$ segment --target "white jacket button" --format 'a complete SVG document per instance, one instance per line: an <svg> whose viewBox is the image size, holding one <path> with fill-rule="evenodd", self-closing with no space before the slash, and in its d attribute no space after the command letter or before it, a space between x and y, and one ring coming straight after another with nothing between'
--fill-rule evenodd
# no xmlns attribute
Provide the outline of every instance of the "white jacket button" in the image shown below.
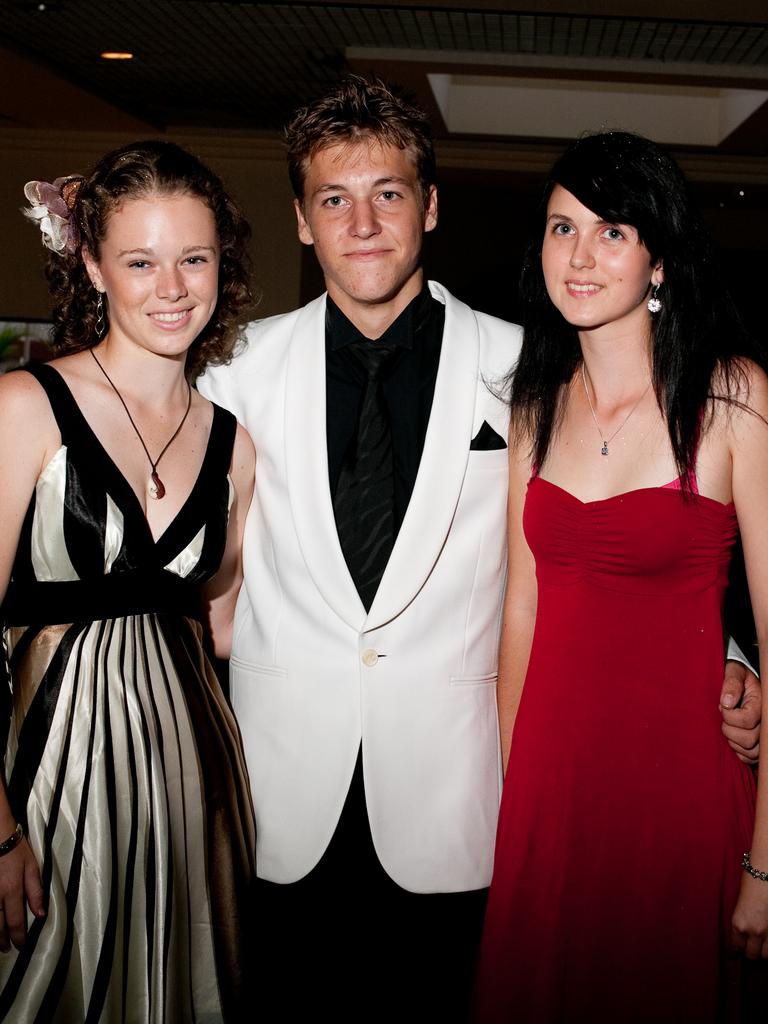
<svg viewBox="0 0 768 1024"><path fill-rule="evenodd" d="M374 649L368 648L362 654L362 662L367 667L372 667L376 665L379 655Z"/></svg>

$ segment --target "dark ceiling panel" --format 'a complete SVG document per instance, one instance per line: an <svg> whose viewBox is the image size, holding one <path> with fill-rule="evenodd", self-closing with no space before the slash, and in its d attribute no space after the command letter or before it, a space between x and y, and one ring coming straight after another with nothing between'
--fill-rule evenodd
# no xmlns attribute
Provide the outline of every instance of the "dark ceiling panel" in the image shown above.
<svg viewBox="0 0 768 1024"><path fill-rule="evenodd" d="M4 43L29 58L45 63L66 79L158 127L175 126L273 130L281 126L295 108L333 83L348 67L345 54L347 47L487 54L549 58L585 58L600 61L622 60L663 62L671 68L685 63L740 67L747 77L768 67L768 25L743 23L652 17L614 17L499 10L500 4L473 5L443 4L266 4L187 0L61 0L49 4L7 0L2 5ZM98 56L105 49L129 50L135 54L133 61L107 62ZM10 117L0 96L0 116Z"/></svg>

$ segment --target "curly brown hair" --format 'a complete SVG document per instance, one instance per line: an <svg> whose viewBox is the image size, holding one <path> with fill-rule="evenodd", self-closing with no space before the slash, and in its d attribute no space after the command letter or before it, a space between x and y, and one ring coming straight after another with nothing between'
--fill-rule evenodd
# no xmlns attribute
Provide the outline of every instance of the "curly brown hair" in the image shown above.
<svg viewBox="0 0 768 1024"><path fill-rule="evenodd" d="M251 228L217 176L197 158L172 142L152 140L128 144L103 156L88 176L67 178L69 192L65 199L74 219L76 244L73 252L49 253L46 272L54 302L52 347L61 355L88 349L98 342L96 328L98 295L89 278L81 253L85 248L98 262L110 215L123 201L158 195L189 195L200 198L213 212L220 242L219 295L214 314L190 347L186 363L186 374L192 380L208 365L229 361L244 323L248 320L254 305L250 279L250 261L246 251ZM104 305L105 324L109 313Z"/></svg>
<svg viewBox="0 0 768 1024"><path fill-rule="evenodd" d="M430 123L423 111L409 103L379 79L369 80L361 76L349 75L334 89L299 111L283 131L287 150L289 175L296 198L303 204L305 179L310 159L320 150L335 145L370 139L382 144L410 151L415 160L424 204L428 202L430 189L436 179L436 164Z"/></svg>

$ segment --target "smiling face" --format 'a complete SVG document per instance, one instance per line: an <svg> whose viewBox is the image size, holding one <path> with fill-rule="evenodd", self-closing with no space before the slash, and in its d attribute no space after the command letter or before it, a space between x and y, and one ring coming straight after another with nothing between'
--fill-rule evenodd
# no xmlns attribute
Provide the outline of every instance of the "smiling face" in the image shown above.
<svg viewBox="0 0 768 1024"><path fill-rule="evenodd" d="M165 356L182 357L213 314L218 297L219 240L213 213L202 199L185 194L169 195L156 194L146 198L125 200L110 214L98 261L84 251L84 260L91 280L97 289L107 294L110 343L128 343Z"/></svg>
<svg viewBox="0 0 768 1024"><path fill-rule="evenodd" d="M654 266L648 251L640 240L636 229L627 225L607 223L562 187L556 184L549 201L542 253L542 268L549 297L566 320L579 330L588 331L611 325L648 331L650 316L646 305L650 286L664 281L661 262Z"/></svg>
<svg viewBox="0 0 768 1024"><path fill-rule="evenodd" d="M295 201L299 238L305 244L313 244L330 296L347 316L356 323L370 315L371 307L389 306L392 320L420 292L422 281L420 258L424 231L431 231L437 223L437 198L434 186L430 189L426 209L413 156L407 151L373 141L362 141L322 148L310 160L305 179L304 202Z"/></svg>

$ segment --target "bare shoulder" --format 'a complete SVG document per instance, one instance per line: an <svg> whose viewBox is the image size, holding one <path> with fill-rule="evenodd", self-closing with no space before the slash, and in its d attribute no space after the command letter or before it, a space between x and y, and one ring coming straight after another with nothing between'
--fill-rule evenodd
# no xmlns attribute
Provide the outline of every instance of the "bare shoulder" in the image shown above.
<svg viewBox="0 0 768 1024"><path fill-rule="evenodd" d="M2 463L5 482L13 481L10 490L17 489L26 501L36 478L61 444L60 432L44 389L32 374L20 369L0 377L0 459Z"/></svg>
<svg viewBox="0 0 768 1024"><path fill-rule="evenodd" d="M750 453L750 458L754 458L759 451L768 452L768 376L752 359L738 359L728 376L720 372L713 381L713 393L715 397L712 425L715 429L715 436L722 436L726 441L733 457L739 452Z"/></svg>
<svg viewBox="0 0 768 1024"><path fill-rule="evenodd" d="M734 439L745 431L750 431L761 428L768 429L768 376L758 364L748 359L738 359L726 373L722 368L716 371L712 384L712 392L715 400L713 407L713 425L716 429L721 428Z"/></svg>
<svg viewBox="0 0 768 1024"><path fill-rule="evenodd" d="M22 422L34 422L38 428L48 421L54 423L52 411L45 391L33 374L23 370L16 370L0 376L0 416L5 423L15 420Z"/></svg>
<svg viewBox="0 0 768 1024"><path fill-rule="evenodd" d="M240 463L253 472L255 466L256 454L254 443L248 431L238 422L235 438L233 452L233 464Z"/></svg>
<svg viewBox="0 0 768 1024"><path fill-rule="evenodd" d="M752 399L763 400L768 393L768 377L763 369L751 359L745 358L740 358L733 361L727 369L721 364L715 371L712 381L712 393L716 398L729 399L735 403L748 405Z"/></svg>
<svg viewBox="0 0 768 1024"><path fill-rule="evenodd" d="M245 497L250 503L256 471L256 453L251 436L242 424L238 423L235 432L235 439L232 449L232 460L229 467L229 473L239 498Z"/></svg>
<svg viewBox="0 0 768 1024"><path fill-rule="evenodd" d="M768 406L768 374L752 360L741 360L739 364L743 371L747 386L748 392L744 399L747 406L754 406L755 410L764 413Z"/></svg>

